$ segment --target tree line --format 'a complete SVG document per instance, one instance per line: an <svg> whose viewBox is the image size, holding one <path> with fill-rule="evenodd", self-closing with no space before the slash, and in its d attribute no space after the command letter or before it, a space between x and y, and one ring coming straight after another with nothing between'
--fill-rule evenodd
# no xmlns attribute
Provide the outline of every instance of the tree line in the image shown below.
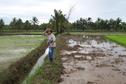
<svg viewBox="0 0 126 84"><path fill-rule="evenodd" d="M45 28L49 27L56 31L58 33L74 31L82 31L80 32L87 31L105 31L114 32L118 32L122 31L120 32L126 31L126 22L122 21L122 19L121 18L105 20L100 18L96 18L98 19L95 21L93 21L91 17L85 18L81 18L72 23L70 22L69 21L66 14L62 14L64 13L60 10L54 10L54 14L52 15L51 16L51 17L48 23L45 23L39 24L39 20L35 17L32 18L32 20L27 20L24 22L23 23L22 19L18 18L13 18L11 22L9 23L11 24L6 25L3 19L0 19L0 28L1 32L3 30L8 30L8 31L12 30L16 31L14 30L22 30L27 31L31 30L35 31L36 30L40 31L45 30Z"/></svg>
<svg viewBox="0 0 126 84"><path fill-rule="evenodd" d="M72 24L74 30L79 31L102 31L117 32L121 32L126 31L126 22L124 22L120 19L122 18L112 19L106 20L99 18L95 21L93 23L92 18L89 17L84 19L82 18L81 18L73 23Z"/></svg>
<svg viewBox="0 0 126 84"><path fill-rule="evenodd" d="M37 18L35 17L32 18L32 20L27 20L24 22L23 23L22 19L14 17L10 23L10 24L7 25L7 23L6 25L3 19L0 19L0 30L27 30L25 31L30 30L40 30L40 25L38 24L39 22Z"/></svg>

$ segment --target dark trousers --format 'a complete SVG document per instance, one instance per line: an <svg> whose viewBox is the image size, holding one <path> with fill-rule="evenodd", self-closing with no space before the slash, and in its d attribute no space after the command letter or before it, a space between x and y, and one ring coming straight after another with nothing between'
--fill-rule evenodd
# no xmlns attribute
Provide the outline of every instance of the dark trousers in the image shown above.
<svg viewBox="0 0 126 84"><path fill-rule="evenodd" d="M49 47L49 51L48 56L50 61L52 62L54 58L54 49L56 48L52 47Z"/></svg>

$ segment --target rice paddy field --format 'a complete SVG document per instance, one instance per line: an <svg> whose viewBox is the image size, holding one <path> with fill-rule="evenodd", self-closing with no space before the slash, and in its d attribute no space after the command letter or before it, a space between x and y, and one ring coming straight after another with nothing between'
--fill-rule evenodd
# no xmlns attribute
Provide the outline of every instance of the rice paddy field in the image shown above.
<svg viewBox="0 0 126 84"><path fill-rule="evenodd" d="M126 66L125 68L126 62L126 35L124 34L99 34L95 33L89 35L89 33L85 34L84 33L82 34L77 34L63 35L57 36L57 37L56 58L54 62L55 63L50 63L48 59L46 58L43 64L30 79L26 75L26 79L28 79L27 84L126 84ZM0 36L0 72L6 69L13 63L21 58L25 56L32 50L38 47L42 42L45 38L44 36L40 35L12 35L10 36Z"/></svg>
<svg viewBox="0 0 126 84"><path fill-rule="evenodd" d="M120 44L121 45L126 46L126 35L108 35L110 36L106 36L106 38L111 40L115 42Z"/></svg>
<svg viewBox="0 0 126 84"><path fill-rule="evenodd" d="M84 35L66 35L68 36L63 36L62 39L64 39L65 43L64 47L61 48L60 53L61 58L63 66L63 70L61 75L61 79L59 83L60 84L126 84L126 46L125 48L126 42L126 36L124 35Z"/></svg>
<svg viewBox="0 0 126 84"><path fill-rule="evenodd" d="M95 34L86 35L84 34L77 34L65 35L61 35L57 42L57 48L56 57L59 59L56 59L54 63L50 63L48 59L46 59L44 64L36 73L32 78L28 80L27 84L126 84L126 66L125 68L126 62L126 46L125 48L126 42L126 36L124 35L107 35L99 34L101 35L95 33Z"/></svg>
<svg viewBox="0 0 126 84"><path fill-rule="evenodd" d="M26 55L32 50L39 46L41 42L45 39L42 35L11 35L9 36L0 36L0 72L8 68L9 66L10 65L16 61L18 61L18 60Z"/></svg>

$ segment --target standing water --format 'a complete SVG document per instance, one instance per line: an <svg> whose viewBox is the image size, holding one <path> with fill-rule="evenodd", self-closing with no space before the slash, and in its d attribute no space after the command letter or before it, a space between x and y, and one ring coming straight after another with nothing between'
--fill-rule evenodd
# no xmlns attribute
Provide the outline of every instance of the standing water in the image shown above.
<svg viewBox="0 0 126 84"><path fill-rule="evenodd" d="M89 36L90 37L86 38L88 36L83 36L81 40L79 39L77 38L79 37L74 36L73 38L69 37L67 39L66 46L68 47L67 51L66 49L62 49L61 53L62 57L63 64L64 70L63 68L63 73L61 76L62 81L58 84L126 84L126 48L119 45L113 42L106 41L101 38L103 37L97 36L93 36L95 37ZM69 48L73 48L71 49L69 51Z"/></svg>

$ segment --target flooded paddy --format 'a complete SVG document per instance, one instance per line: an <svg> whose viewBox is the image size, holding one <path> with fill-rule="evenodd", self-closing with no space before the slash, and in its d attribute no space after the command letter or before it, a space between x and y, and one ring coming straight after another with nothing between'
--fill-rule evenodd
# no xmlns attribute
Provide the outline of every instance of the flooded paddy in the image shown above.
<svg viewBox="0 0 126 84"><path fill-rule="evenodd" d="M64 68L61 77L62 81L58 84L126 84L126 48L117 44L116 43L104 40L102 36L65 36L64 38L66 41L66 45L62 48L61 53L63 65Z"/></svg>
<svg viewBox="0 0 126 84"><path fill-rule="evenodd" d="M40 35L13 35L9 36L0 36L0 72L8 68L9 66L9 65L23 57L27 54L32 50L36 48L38 46L39 46L42 41L43 41L44 37Z"/></svg>

